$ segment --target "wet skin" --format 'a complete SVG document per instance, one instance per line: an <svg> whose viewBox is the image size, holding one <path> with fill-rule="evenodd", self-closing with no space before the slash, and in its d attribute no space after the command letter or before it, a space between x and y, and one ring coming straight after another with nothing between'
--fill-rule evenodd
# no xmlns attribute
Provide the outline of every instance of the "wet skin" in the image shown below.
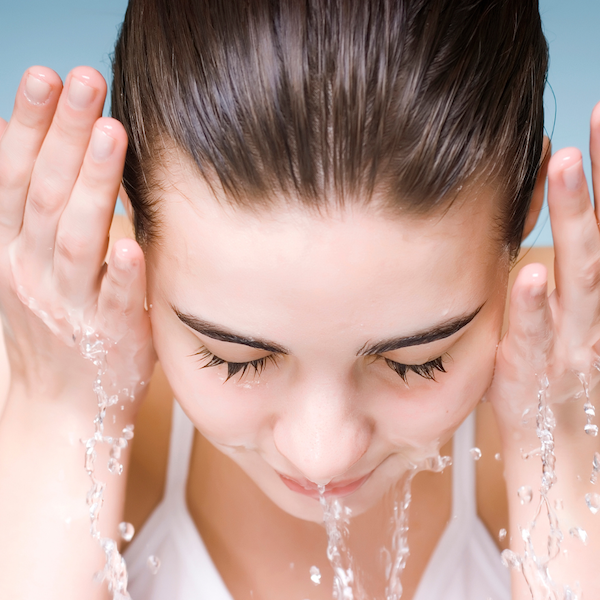
<svg viewBox="0 0 600 600"><path fill-rule="evenodd" d="M346 503L358 514L376 502L398 477L435 454L482 397L490 383L503 314L509 257L495 238L493 229L494 199L481 188L461 197L446 214L416 219L395 217L370 209L349 209L322 217L287 208L258 216L219 205L203 182L183 169L177 177L177 169L169 169L172 185L164 191L160 250L148 249L148 296L156 351L176 397L201 433L219 449L229 455L276 505L295 516L319 522L323 515L314 493L317 484L328 485L326 495L344 494ZM448 337L363 356L360 352L384 340L411 337L469 317L471 321ZM409 370L405 382L384 359L407 365L421 365L441 357L445 371L433 370L434 381ZM272 357L258 373L253 366L228 378L227 364L208 366L213 355L236 364ZM213 338L216 329L281 349L279 353Z"/></svg>
<svg viewBox="0 0 600 600"><path fill-rule="evenodd" d="M501 430L508 490L539 481L539 465L521 460L520 450L538 444L535 433L521 429L522 410L535 402L541 372L546 372L554 389L553 404L566 427L555 437L562 470L554 492L565 501L564 527L583 526L590 534L590 544L569 545L569 559L557 561L554 572L558 580L579 580L587 595L600 595L595 564L599 549L598 524L581 499L590 486L582 476L599 441L581 434L576 416L583 413L570 399L575 371L585 371L600 352L600 204L592 206L578 150L559 151L550 162L548 199L556 250L556 291L548 299L545 268L535 264L522 269L511 296L510 327L496 354L509 264L494 235L495 199L482 188L466 191L449 212L419 220L354 209L318 217L288 208L255 216L221 208L175 155L165 158L163 243L143 250L131 239L117 242L105 266L106 238L121 175L127 139L120 123L100 116L106 87L98 73L83 67L73 71L63 86L55 72L35 66L22 79L10 124L0 120L0 283L0 301L7 324L11 386L0 424L1 532L14 543L0 558L9 577L0 590L8 598L24 592L36 597L53 580L56 598L90 597L88 574L98 570L98 548L90 550L89 527L84 518L67 533L63 523L46 519L85 495L88 484L77 449L69 445L64 426L84 432L95 412L89 385L94 370L80 360L77 348L65 346L19 299L34 296L54 319L73 307L103 336L119 341L111 353L116 380L148 379L155 357L150 335L177 399L214 447L228 454L275 505L307 522L321 519L315 498L288 489L280 474L301 484L350 485L368 474L368 479L347 499L357 513L367 509L406 468L434 452L488 390ZM265 340L278 352L260 374L228 378L226 365L201 367L217 358L236 363L262 360L271 352L198 333L180 318L183 314L250 341ZM363 357L361 351L388 339L412 337L478 311L469 324L449 338ZM124 503L124 480L117 480L107 493L104 521L108 532L116 531ZM530 510L509 493L512 546L520 552L519 524L531 519ZM446 370L431 381L408 371L406 385L396 371L442 358ZM596 193L600 179L600 110L592 115L591 156ZM116 429L134 420L145 391L139 389L138 398L118 418ZM30 561L32 547L45 559L26 582L19 574ZM512 597L522 600L530 594L516 573ZM51 466L64 465L65 485L56 487ZM147 266L150 318L144 309ZM44 453L27 452L43 443Z"/></svg>

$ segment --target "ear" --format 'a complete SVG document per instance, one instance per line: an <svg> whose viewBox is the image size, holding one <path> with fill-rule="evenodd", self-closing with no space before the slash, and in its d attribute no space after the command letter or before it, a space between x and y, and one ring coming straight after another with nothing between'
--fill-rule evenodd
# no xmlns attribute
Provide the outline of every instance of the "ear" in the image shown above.
<svg viewBox="0 0 600 600"><path fill-rule="evenodd" d="M542 208L545 194L545 186L547 177L548 167L551 155L551 143L548 137L544 135L542 154L540 167L535 185L529 210L526 219L522 239L523 240L529 235L535 226Z"/></svg>
<svg viewBox="0 0 600 600"><path fill-rule="evenodd" d="M129 220L133 225L133 210L128 196L124 188L121 183L119 190L119 197L122 203Z"/></svg>

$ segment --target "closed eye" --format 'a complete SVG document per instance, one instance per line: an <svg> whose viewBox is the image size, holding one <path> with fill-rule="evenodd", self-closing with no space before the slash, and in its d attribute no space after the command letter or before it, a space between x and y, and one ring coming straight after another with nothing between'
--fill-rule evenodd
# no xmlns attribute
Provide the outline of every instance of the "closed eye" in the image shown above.
<svg viewBox="0 0 600 600"><path fill-rule="evenodd" d="M411 371L428 380L435 381L435 375L436 371L445 373L446 371L443 364L443 358L439 357L423 364L419 365L408 365L396 362L380 356L384 359L387 365L401 377L406 384L408 373Z"/></svg>
<svg viewBox="0 0 600 600"><path fill-rule="evenodd" d="M269 362L276 364L277 355L271 354L262 358L246 362L230 362L220 358L206 348L203 347L193 355L199 356L201 360L209 360L199 368L206 368L226 364L228 372L226 382L235 375L241 372L240 379L252 368L254 371L254 375L260 375Z"/></svg>

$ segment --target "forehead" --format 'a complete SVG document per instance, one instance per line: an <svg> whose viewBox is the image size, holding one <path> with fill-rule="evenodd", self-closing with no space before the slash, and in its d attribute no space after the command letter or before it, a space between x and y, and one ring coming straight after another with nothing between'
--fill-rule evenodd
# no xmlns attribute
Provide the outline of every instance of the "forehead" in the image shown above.
<svg viewBox="0 0 600 600"><path fill-rule="evenodd" d="M272 210L253 213L219 204L202 179L187 177L166 188L160 201L161 243L148 251L148 264L151 281L169 302L186 311L239 330L241 326L256 335L263 333L277 340L277 332L292 320L306 322L308 329L313 324L321 329L360 328L406 331L434 322L449 313L475 309L486 299L497 277L498 260L503 260L494 230L494 200L482 190L471 196L463 196L444 212L423 217L391 216L370 208L350 207L318 216L301 207L281 206Z"/></svg>

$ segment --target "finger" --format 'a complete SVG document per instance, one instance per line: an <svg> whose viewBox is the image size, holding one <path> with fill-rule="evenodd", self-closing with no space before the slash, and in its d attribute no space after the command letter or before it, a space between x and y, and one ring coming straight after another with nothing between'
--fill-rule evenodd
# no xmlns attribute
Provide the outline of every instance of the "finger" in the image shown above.
<svg viewBox="0 0 600 600"><path fill-rule="evenodd" d="M595 207L596 221L600 223L600 102L595 107L592 113L590 127L590 152L592 164L592 170L593 190Z"/></svg>
<svg viewBox="0 0 600 600"><path fill-rule="evenodd" d="M32 175L23 219L22 242L32 258L40 264L44 261L51 261L57 225L62 212L67 203L79 173L95 121L101 116L106 90L106 83L98 72L88 67L78 67L70 73L57 106L56 113L38 156Z"/></svg>
<svg viewBox="0 0 600 600"><path fill-rule="evenodd" d="M553 340L552 318L547 296L547 272L545 266L541 264L533 263L522 267L512 288L509 311L509 326L507 336L504 345L513 362L525 361L529 366L533 367L537 374L541 376L546 367Z"/></svg>
<svg viewBox="0 0 600 600"><path fill-rule="evenodd" d="M123 171L127 145L127 135L122 125L113 118L101 118L95 124L88 149L81 170L70 199L61 216L56 235L53 263L54 276L59 290L77 306L87 298L97 298L100 271L107 251L108 235Z"/></svg>
<svg viewBox="0 0 600 600"><path fill-rule="evenodd" d="M60 77L53 71L47 68L36 66L27 70L23 76L17 92L13 112L9 123L4 122L0 143L0 243L8 243L18 234L21 228L25 203L32 172L41 147L51 123L62 88Z"/></svg>
<svg viewBox="0 0 600 600"><path fill-rule="evenodd" d="M575 149L569 148L557 152L550 162L549 177L548 200L555 251L555 270L556 286L563 324L570 333L574 344L582 343L598 316L598 292L600 281L600 235L584 175L581 153Z"/></svg>
<svg viewBox="0 0 600 600"><path fill-rule="evenodd" d="M150 322L144 304L146 289L144 256L140 246L132 239L125 238L116 242L112 250L106 274L103 279L98 304L98 313L103 331L113 342L118 342L128 333L132 333L138 337L138 341L149 335Z"/></svg>

